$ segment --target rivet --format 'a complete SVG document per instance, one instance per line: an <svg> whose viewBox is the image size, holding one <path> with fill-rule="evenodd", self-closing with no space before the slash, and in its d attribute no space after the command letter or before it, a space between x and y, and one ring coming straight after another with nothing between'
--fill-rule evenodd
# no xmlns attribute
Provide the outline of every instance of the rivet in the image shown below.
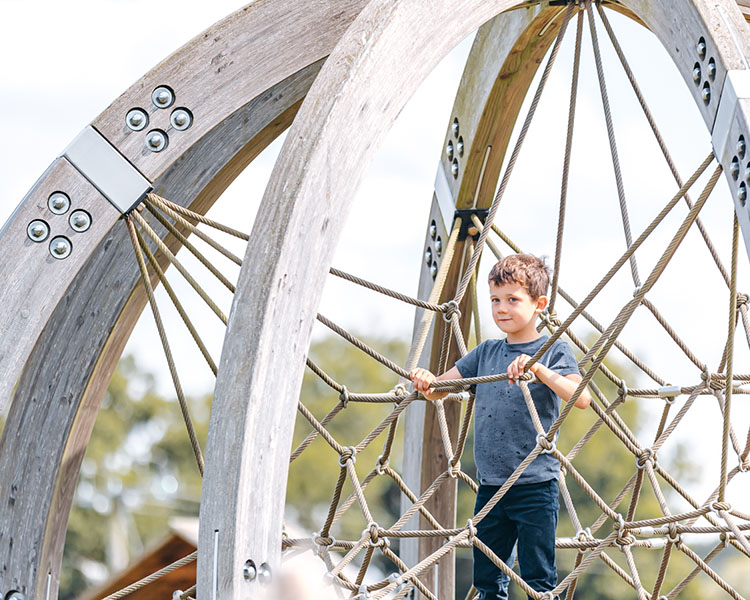
<svg viewBox="0 0 750 600"><path fill-rule="evenodd" d="M74 231L81 233L87 231L90 227L92 223L92 219L88 212L79 209L72 212L69 218L69 224Z"/></svg>
<svg viewBox="0 0 750 600"><path fill-rule="evenodd" d="M32 220L27 227L27 234L30 239L35 242L42 242L48 238L50 230L47 223L42 220Z"/></svg>
<svg viewBox="0 0 750 600"><path fill-rule="evenodd" d="M698 42L696 49L699 57L702 61L705 57L706 53L706 44L705 40L702 36Z"/></svg>
<svg viewBox="0 0 750 600"><path fill-rule="evenodd" d="M70 254L72 250L72 244L65 236L57 236L51 240L49 247L50 254L55 258L61 260L67 258Z"/></svg>
<svg viewBox="0 0 750 600"><path fill-rule="evenodd" d="M711 98L711 94L710 85L708 81L706 81L701 91L701 96L705 104L708 105L710 102Z"/></svg>
<svg viewBox="0 0 750 600"><path fill-rule="evenodd" d="M738 198L742 206L744 207L747 199L747 190L745 182L741 182L738 191Z"/></svg>
<svg viewBox="0 0 750 600"><path fill-rule="evenodd" d="M430 247L428 247L425 252L424 256L425 262L428 267L432 264L432 251Z"/></svg>
<svg viewBox="0 0 750 600"><path fill-rule="evenodd" d="M734 156L730 164L730 174L735 181L738 178L740 169L738 157Z"/></svg>
<svg viewBox="0 0 750 600"><path fill-rule="evenodd" d="M437 256L441 256L442 252L442 242L441 237L437 237L437 239L435 243L435 248L437 255Z"/></svg>
<svg viewBox="0 0 750 600"><path fill-rule="evenodd" d="M454 148L452 140L449 140L446 149L446 153L449 161L452 161L454 157Z"/></svg>
<svg viewBox="0 0 750 600"><path fill-rule="evenodd" d="M173 128L180 131L186 130L192 125L193 119L192 113L187 108L177 108L171 113L170 122Z"/></svg>
<svg viewBox="0 0 750 600"><path fill-rule="evenodd" d="M438 267L437 262L433 262L430 268L431 275L433 280L435 280L438 272Z"/></svg>
<svg viewBox="0 0 750 600"><path fill-rule="evenodd" d="M459 173L459 169L458 160L454 159L451 165L451 171L454 178L457 178Z"/></svg>
<svg viewBox="0 0 750 600"><path fill-rule="evenodd" d="M243 566L243 576L246 581L250 582L256 579L257 575L257 570L254 561L248 559Z"/></svg>
<svg viewBox="0 0 750 600"><path fill-rule="evenodd" d="M693 79L696 84L700 84L700 83L702 76L701 68L699 63L695 63L693 70Z"/></svg>
<svg viewBox="0 0 750 600"><path fill-rule="evenodd" d="M262 563L258 570L259 582L264 585L271 583L272 578L272 574L271 567L266 563Z"/></svg>
<svg viewBox="0 0 750 600"><path fill-rule="evenodd" d="M437 226L435 220L432 220L430 226L429 231L431 239L435 240L437 233Z"/></svg>
<svg viewBox="0 0 750 600"><path fill-rule="evenodd" d="M152 101L155 106L162 109L167 108L173 104L174 100L174 93L168 86L158 86L152 93Z"/></svg>
<svg viewBox="0 0 750 600"><path fill-rule="evenodd" d="M458 138L460 129L459 128L459 121L457 117L453 119L452 126L452 131L455 138Z"/></svg>
<svg viewBox="0 0 750 600"><path fill-rule="evenodd" d="M464 153L464 142L462 137L459 137L457 144L457 151L459 156L462 157Z"/></svg>
<svg viewBox="0 0 750 600"><path fill-rule="evenodd" d="M153 152L159 152L168 146L168 135L163 131L158 129L154 129L147 134L146 142L147 148Z"/></svg>
<svg viewBox="0 0 750 600"><path fill-rule="evenodd" d="M129 111L126 116L126 123L129 128L134 131L141 131L147 126L149 121L147 113L143 110L139 108L136 108Z"/></svg>
<svg viewBox="0 0 750 600"><path fill-rule="evenodd" d="M716 64L714 58L710 58L708 63L708 67L707 72L708 76L711 81L714 81L716 76Z"/></svg>
<svg viewBox="0 0 750 600"><path fill-rule="evenodd" d="M66 213L70 207L70 199L64 192L55 192L49 196L48 203L48 209L55 214L60 215Z"/></svg>
<svg viewBox="0 0 750 600"><path fill-rule="evenodd" d="M737 145L737 155L738 153L740 159L744 159L746 151L746 145L745 141L744 136L741 135L738 140Z"/></svg>

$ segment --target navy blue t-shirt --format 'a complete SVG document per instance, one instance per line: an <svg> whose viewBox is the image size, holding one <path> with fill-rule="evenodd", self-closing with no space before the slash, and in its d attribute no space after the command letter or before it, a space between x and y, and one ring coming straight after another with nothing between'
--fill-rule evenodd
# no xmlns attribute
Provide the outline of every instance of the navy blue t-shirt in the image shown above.
<svg viewBox="0 0 750 600"><path fill-rule="evenodd" d="M502 485L536 445L537 434L520 388L518 384L512 386L506 381L478 384L476 388L474 453L479 482L484 485ZM510 363L521 354L534 355L549 338L543 336L533 341L515 344L508 343L503 339L486 340L457 362L456 366L464 378L506 373ZM543 383L535 382L528 385L543 427L547 430L559 415L561 399ZM577 362L569 345L558 338L538 362L561 375L579 373ZM540 454L526 469L515 483L520 484L535 483L557 478L560 466L558 460L549 454Z"/></svg>

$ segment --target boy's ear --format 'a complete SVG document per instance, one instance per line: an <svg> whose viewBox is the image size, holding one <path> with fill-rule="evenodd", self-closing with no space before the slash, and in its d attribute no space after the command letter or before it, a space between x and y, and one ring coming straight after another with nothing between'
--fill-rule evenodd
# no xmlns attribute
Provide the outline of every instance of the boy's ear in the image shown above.
<svg viewBox="0 0 750 600"><path fill-rule="evenodd" d="M543 295L536 299L536 310L540 313L546 309L549 303L549 299L547 296Z"/></svg>

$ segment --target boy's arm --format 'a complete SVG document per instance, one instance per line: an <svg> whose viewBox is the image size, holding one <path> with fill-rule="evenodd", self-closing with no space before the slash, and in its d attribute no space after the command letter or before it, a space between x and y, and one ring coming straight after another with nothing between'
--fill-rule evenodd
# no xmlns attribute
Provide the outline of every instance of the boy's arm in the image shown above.
<svg viewBox="0 0 750 600"><path fill-rule="evenodd" d="M431 391L431 385L436 381L459 379L463 378L456 366L436 377L435 375L428 370L423 368L415 368L410 373L410 378L414 384L415 390L423 394L426 399L432 401L439 400L446 396L450 392L435 391Z"/></svg>
<svg viewBox="0 0 750 600"><path fill-rule="evenodd" d="M529 369L537 378L565 401L568 402L577 388L582 378L579 374L573 373L574 374L563 375L552 370L540 363L536 363ZM509 365L508 370L509 384L513 385L518 378L523 375L526 363L530 360L529 356L524 354L518 357ZM577 408L584 409L590 404L591 398L587 389L584 389L576 400L575 405Z"/></svg>

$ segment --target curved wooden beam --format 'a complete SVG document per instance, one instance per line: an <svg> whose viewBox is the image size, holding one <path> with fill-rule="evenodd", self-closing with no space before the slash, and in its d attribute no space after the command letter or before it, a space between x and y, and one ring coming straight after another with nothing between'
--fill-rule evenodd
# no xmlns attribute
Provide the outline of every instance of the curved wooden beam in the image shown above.
<svg viewBox="0 0 750 600"><path fill-rule="evenodd" d="M0 446L0 591L17 590L29 597L55 597L66 524L80 464L102 396L116 361L145 302L127 234L118 222L120 214L62 157L41 178L2 230L2 239L18 249L13 259L0 265L2 275L16 284L14 293L1 297L0 320L7 335L0 341L1 389L5 395L17 387ZM204 213L242 168L291 123L323 60L364 3L352 0L312 5L291 0L258 0L202 34L138 82L94 122L132 163L136 164L159 192ZM173 142L159 155L144 151L144 132L132 132L124 126L125 107L148 106L153 80L170 86L195 116L195 131L172 132ZM55 189L69 192L75 207L88 208L95 226L79 239L73 236L74 252L65 262L53 259L25 236L28 221L46 214L47 195ZM268 31L280 41L272 59L265 54ZM153 109L151 119L156 127L168 113ZM48 218L55 234L62 224ZM233 64L215 65L219 55ZM220 88L214 95L205 82ZM215 104L219 98L225 103L220 110ZM281 43L285 32L292 36Z"/></svg>

